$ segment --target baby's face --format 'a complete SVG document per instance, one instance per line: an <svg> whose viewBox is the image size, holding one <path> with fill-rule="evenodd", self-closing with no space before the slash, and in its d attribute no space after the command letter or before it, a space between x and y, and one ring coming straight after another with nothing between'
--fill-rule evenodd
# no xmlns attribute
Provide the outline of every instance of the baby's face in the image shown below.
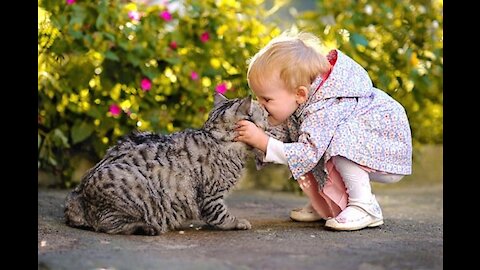
<svg viewBox="0 0 480 270"><path fill-rule="evenodd" d="M296 98L296 94L288 89L278 75L274 74L260 83L251 82L250 87L255 94L259 103L265 108L268 113L268 121L270 125L274 126L282 123L295 112L299 105Z"/></svg>

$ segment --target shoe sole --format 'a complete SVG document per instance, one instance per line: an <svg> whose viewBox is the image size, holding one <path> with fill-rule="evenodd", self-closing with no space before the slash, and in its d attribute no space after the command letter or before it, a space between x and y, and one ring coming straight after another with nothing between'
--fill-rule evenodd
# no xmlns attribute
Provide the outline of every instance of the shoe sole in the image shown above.
<svg viewBox="0 0 480 270"><path fill-rule="evenodd" d="M383 219L371 223L365 226L359 225L360 226L350 227L336 227L328 226L326 225L325 227L332 230L341 231L350 231L359 230L365 228L371 228L379 226L384 224Z"/></svg>
<svg viewBox="0 0 480 270"><path fill-rule="evenodd" d="M290 217L293 221L304 222L311 222L320 221L324 219L318 216L307 216L307 218L305 214L298 213L296 212L292 212L291 214L290 212Z"/></svg>
<svg viewBox="0 0 480 270"><path fill-rule="evenodd" d="M376 227L384 224L383 220L379 220L379 221L372 223L366 227Z"/></svg>

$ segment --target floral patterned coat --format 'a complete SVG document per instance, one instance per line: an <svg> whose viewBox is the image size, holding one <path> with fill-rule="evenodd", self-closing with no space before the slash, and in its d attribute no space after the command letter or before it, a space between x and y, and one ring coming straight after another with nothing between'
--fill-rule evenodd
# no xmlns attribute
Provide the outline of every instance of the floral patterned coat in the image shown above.
<svg viewBox="0 0 480 270"><path fill-rule="evenodd" d="M312 172L320 187L324 185L327 175L324 164L333 156L339 155L347 158L359 164L375 170L389 173L406 175L411 174L412 156L412 144L410 127L405 110L402 105L384 92L374 87L365 69L349 57L338 50L333 50L327 55L332 67L326 78L318 77L312 84L307 102L301 105L283 125L267 132L272 136L284 142L284 149L289 167L295 180L308 172Z"/></svg>

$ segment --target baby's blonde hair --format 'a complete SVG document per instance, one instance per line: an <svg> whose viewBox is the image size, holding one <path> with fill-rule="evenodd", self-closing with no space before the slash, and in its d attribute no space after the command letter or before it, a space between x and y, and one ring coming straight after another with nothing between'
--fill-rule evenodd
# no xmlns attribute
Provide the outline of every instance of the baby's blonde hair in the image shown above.
<svg viewBox="0 0 480 270"><path fill-rule="evenodd" d="M250 60L247 72L247 79L250 86L252 82L260 86L263 80L270 77L275 72L279 72L280 79L283 81L289 90L294 91L297 87L302 86L308 87L318 75L325 73L329 70L330 65L327 59L321 52L321 47L319 38L310 33L303 32L297 33L289 32L285 32L270 41L267 45L254 55Z"/></svg>

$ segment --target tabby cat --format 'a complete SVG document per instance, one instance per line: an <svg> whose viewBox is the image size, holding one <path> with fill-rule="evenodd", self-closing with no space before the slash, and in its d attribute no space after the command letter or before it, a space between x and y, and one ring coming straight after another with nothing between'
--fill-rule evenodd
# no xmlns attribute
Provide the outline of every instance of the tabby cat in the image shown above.
<svg viewBox="0 0 480 270"><path fill-rule="evenodd" d="M197 130L189 129L168 135L160 135L147 132L135 132L120 139L116 145L108 149L104 158L86 173L77 187L69 193L66 199L64 212L67 225L113 234L140 234L155 235L179 228L185 220L202 220L208 224L220 229L251 229L251 224L245 219L239 219L229 213L224 201L226 195L238 181L244 168L247 155L252 148L241 142L234 142L236 121L247 119L264 129L267 123L265 110L249 97L241 99L227 99L218 93L215 97L214 107L203 127Z"/></svg>

